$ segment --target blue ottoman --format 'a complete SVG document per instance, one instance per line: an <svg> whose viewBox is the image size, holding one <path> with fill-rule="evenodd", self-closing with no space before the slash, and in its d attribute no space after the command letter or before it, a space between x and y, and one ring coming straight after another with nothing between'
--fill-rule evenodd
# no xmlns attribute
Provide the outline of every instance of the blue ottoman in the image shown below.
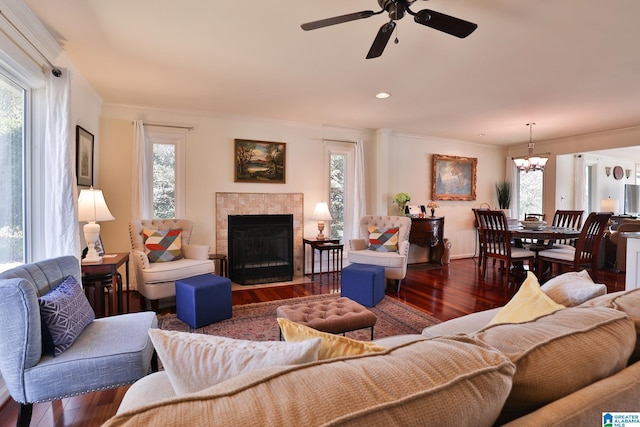
<svg viewBox="0 0 640 427"><path fill-rule="evenodd" d="M176 311L178 319L188 324L193 328L199 328L221 320L227 319L232 317L232 298L231 283L230 279L212 274L205 274L178 280L175 282L176 294Z"/></svg>
<svg viewBox="0 0 640 427"><path fill-rule="evenodd" d="M341 295L368 307L373 307L385 297L385 280L384 267L380 266L355 263L357 264L351 264L342 270L341 287Z"/></svg>

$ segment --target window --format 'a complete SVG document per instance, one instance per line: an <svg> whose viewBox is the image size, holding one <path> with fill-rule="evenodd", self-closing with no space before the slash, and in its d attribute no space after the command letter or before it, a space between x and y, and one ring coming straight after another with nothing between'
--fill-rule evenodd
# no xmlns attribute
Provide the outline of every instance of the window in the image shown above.
<svg viewBox="0 0 640 427"><path fill-rule="evenodd" d="M345 154L330 154L330 183L329 204L332 217L330 232L330 238L342 240L344 233L344 204L346 188L345 187Z"/></svg>
<svg viewBox="0 0 640 427"><path fill-rule="evenodd" d="M147 137L152 146L153 159L152 170L153 217L163 219L184 217L184 186L183 167L185 134L148 132Z"/></svg>
<svg viewBox="0 0 640 427"><path fill-rule="evenodd" d="M349 213L353 212L353 185L355 170L355 143L327 142L326 147L327 164L326 181L328 183L329 207L332 218L330 229L330 238L343 240L343 236L351 236L352 222L350 218Z"/></svg>
<svg viewBox="0 0 640 427"><path fill-rule="evenodd" d="M17 265L26 262L25 217L25 202L27 196L25 170L26 159L25 131L25 114L26 90L10 80L6 74L0 72L0 181L4 187L0 194L0 272Z"/></svg>
<svg viewBox="0 0 640 427"><path fill-rule="evenodd" d="M525 214L532 213L543 213L543 207L542 203L543 197L543 171L531 171L527 172L523 171L518 171L518 190L519 198L518 214L520 219L524 219Z"/></svg>

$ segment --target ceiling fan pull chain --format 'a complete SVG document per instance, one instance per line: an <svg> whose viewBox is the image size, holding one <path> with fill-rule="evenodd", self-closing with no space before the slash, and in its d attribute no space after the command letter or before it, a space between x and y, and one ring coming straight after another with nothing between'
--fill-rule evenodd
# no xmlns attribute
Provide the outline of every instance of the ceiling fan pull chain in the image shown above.
<svg viewBox="0 0 640 427"><path fill-rule="evenodd" d="M397 25L395 29L396 33L396 36L394 42L394 44L398 44L399 42L398 36L398 32L399 30Z"/></svg>

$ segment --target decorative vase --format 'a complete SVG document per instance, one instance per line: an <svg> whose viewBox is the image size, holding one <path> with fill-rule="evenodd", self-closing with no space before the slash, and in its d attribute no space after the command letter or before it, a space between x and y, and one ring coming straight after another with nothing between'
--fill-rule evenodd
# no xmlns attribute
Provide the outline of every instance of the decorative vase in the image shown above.
<svg viewBox="0 0 640 427"><path fill-rule="evenodd" d="M405 215L405 209L406 203L402 203L404 204L399 204L398 207L399 213L397 213L401 216Z"/></svg>

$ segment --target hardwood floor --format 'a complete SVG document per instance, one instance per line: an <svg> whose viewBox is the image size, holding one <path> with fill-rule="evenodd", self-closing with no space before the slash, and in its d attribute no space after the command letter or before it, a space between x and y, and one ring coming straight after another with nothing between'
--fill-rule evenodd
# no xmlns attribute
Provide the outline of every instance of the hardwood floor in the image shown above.
<svg viewBox="0 0 640 427"><path fill-rule="evenodd" d="M443 321L470 313L500 306L507 302L517 290L516 284L505 285L498 266L488 266L486 278L480 279L476 259L452 260L451 264L438 268L430 268L423 265L411 266L399 292L390 286L387 290L387 295L430 314ZM40 427L59 426L98 426L109 418L114 415L128 387L87 394L50 403L35 404L31 425ZM233 291L233 304L236 305L298 297L317 294L338 293L340 289L338 274L316 275L314 283L249 290ZM601 271L596 281L607 285L608 292L624 290L625 274L608 271ZM16 426L18 405L10 399L0 410L0 427ZM132 297L132 310L139 310L138 298Z"/></svg>

